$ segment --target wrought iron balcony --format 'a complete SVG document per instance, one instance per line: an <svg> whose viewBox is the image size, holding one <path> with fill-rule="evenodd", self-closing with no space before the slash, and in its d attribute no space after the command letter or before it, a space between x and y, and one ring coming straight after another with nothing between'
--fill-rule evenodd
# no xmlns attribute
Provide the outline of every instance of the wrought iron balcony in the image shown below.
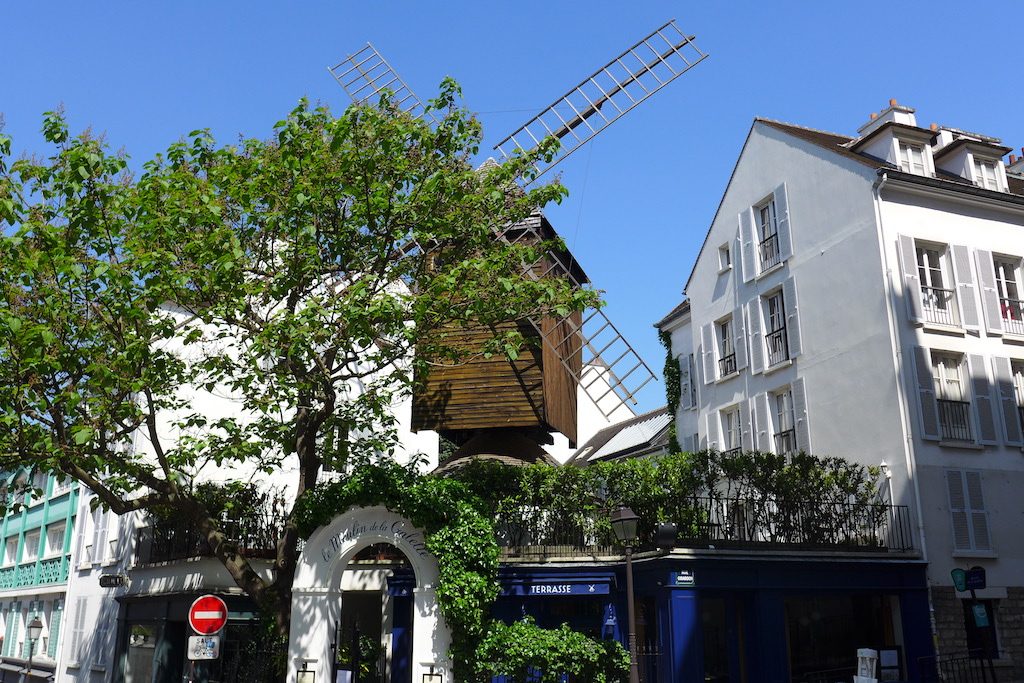
<svg viewBox="0 0 1024 683"><path fill-rule="evenodd" d="M922 286L922 307L925 320L932 323L954 326L958 325L958 320L956 312L956 304L954 290Z"/></svg>
<svg viewBox="0 0 1024 683"><path fill-rule="evenodd" d="M768 359L767 365L770 367L789 359L788 340L787 334L785 326L770 331L765 335L767 347Z"/></svg>
<svg viewBox="0 0 1024 683"><path fill-rule="evenodd" d="M761 268L762 272L778 264L781 256L779 246L778 237L777 233L768 236L761 241L759 245Z"/></svg>
<svg viewBox="0 0 1024 683"><path fill-rule="evenodd" d="M939 421L942 439L948 441L958 441L969 442L973 441L970 417L970 402L938 399Z"/></svg>
<svg viewBox="0 0 1024 683"><path fill-rule="evenodd" d="M1000 298L1002 322L1004 331L1013 334L1024 336L1024 304L1021 300L1008 298Z"/></svg>
<svg viewBox="0 0 1024 683"><path fill-rule="evenodd" d="M784 454L795 453L797 449L795 430L791 428L774 434L775 450L776 454Z"/></svg>
<svg viewBox="0 0 1024 683"><path fill-rule="evenodd" d="M158 522L138 530L135 557L136 565L212 556L212 550L200 531L192 525L176 520ZM260 519L241 520L222 520L217 523L222 532L250 558L273 558L276 552L276 543L282 528Z"/></svg>
<svg viewBox="0 0 1024 683"><path fill-rule="evenodd" d="M724 377L737 372L736 356L734 352L719 359L719 377Z"/></svg>

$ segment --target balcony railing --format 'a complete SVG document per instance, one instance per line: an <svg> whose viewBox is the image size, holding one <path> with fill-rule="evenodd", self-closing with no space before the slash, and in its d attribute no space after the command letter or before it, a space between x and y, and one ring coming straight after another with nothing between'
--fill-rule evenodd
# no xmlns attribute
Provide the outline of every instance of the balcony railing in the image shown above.
<svg viewBox="0 0 1024 683"><path fill-rule="evenodd" d="M770 367L789 359L788 340L785 325L780 328L770 331L765 335L767 347L768 359L768 366Z"/></svg>
<svg viewBox="0 0 1024 683"><path fill-rule="evenodd" d="M25 563L0 570L0 590L4 590L28 586L37 586L65 582L68 578L68 564L65 557L56 557Z"/></svg>
<svg viewBox="0 0 1024 683"><path fill-rule="evenodd" d="M719 376L724 377L737 372L736 357L734 352L719 359Z"/></svg>
<svg viewBox="0 0 1024 683"><path fill-rule="evenodd" d="M144 564L213 556L212 550L200 531L193 526L178 521L156 522L138 530L135 557L136 564ZM280 526L258 519L222 520L218 522L219 529L250 558L271 558L275 556L277 540L282 532Z"/></svg>
<svg viewBox="0 0 1024 683"><path fill-rule="evenodd" d="M953 290L932 287L922 286L922 301L923 313L926 321L933 323L954 326L958 324L955 308L955 298Z"/></svg>
<svg viewBox="0 0 1024 683"><path fill-rule="evenodd" d="M862 503L697 496L686 500L677 508L664 514L662 521L675 522L679 528L679 547L751 548L788 547L792 549L907 552L913 549L908 507L876 503ZM500 512L495 516L499 542L506 559L610 554L617 546L605 513L595 512L568 514L523 506ZM653 547L654 521L646 521L641 530L639 547Z"/></svg>
<svg viewBox="0 0 1024 683"><path fill-rule="evenodd" d="M776 454L787 454L796 452L797 448L795 433L795 429L789 429L774 434L775 450Z"/></svg>
<svg viewBox="0 0 1024 683"><path fill-rule="evenodd" d="M776 265L780 262L780 252L777 233L766 237L760 242L759 246L761 266L762 271L766 270Z"/></svg>
<svg viewBox="0 0 1024 683"><path fill-rule="evenodd" d="M1018 335L1024 335L1024 301L1008 298L1001 298L1000 301L1003 327L1005 332Z"/></svg>
<svg viewBox="0 0 1024 683"><path fill-rule="evenodd" d="M942 440L971 442L973 440L970 419L970 402L937 399Z"/></svg>

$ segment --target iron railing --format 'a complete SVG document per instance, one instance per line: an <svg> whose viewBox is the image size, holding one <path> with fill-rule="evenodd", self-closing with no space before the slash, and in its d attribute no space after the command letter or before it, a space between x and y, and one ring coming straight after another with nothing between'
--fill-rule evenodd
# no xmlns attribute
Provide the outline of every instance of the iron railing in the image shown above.
<svg viewBox="0 0 1024 683"><path fill-rule="evenodd" d="M135 564L145 564L213 556L212 550L203 535L195 526L177 520L157 522L138 530L135 551ZM260 519L245 519L241 520L219 520L218 528L250 558L273 558L276 552L276 543L282 532L281 526Z"/></svg>
<svg viewBox="0 0 1024 683"><path fill-rule="evenodd" d="M736 357L734 352L719 359L719 376L724 377L734 373L737 371Z"/></svg>
<svg viewBox="0 0 1024 683"><path fill-rule="evenodd" d="M775 450L776 454L784 454L795 453L797 449L795 430L791 428L774 434Z"/></svg>
<svg viewBox="0 0 1024 683"><path fill-rule="evenodd" d="M1024 335L1024 301L1004 297L1000 299L1002 320L1004 331L1011 333L1011 334Z"/></svg>
<svg viewBox="0 0 1024 683"><path fill-rule="evenodd" d="M922 304L924 317L929 322L954 326L958 324L955 309L955 294L953 290L926 286L922 286Z"/></svg>
<svg viewBox="0 0 1024 683"><path fill-rule="evenodd" d="M780 252L777 233L765 237L760 243L759 248L760 252L761 268L762 272L776 265L780 262Z"/></svg>
<svg viewBox="0 0 1024 683"><path fill-rule="evenodd" d="M942 439L948 441L961 441L968 442L973 441L970 419L970 402L939 399L937 400L941 435Z"/></svg>
<svg viewBox="0 0 1024 683"><path fill-rule="evenodd" d="M795 549L822 550L907 552L914 549L908 506L837 501L790 501L772 498L750 498L715 496L696 496L680 501L675 508L663 512L660 521L677 523L679 547L708 546L751 549L785 546ZM615 553L619 548L603 511L573 512L540 510L532 506L520 506L509 510L498 511L495 519L499 542L505 559L568 556L590 556ZM654 548L655 520L645 520L641 527L638 547Z"/></svg>
<svg viewBox="0 0 1024 683"><path fill-rule="evenodd" d="M926 657L917 659L921 683L997 683L997 677L994 671L990 670L982 650L972 650L965 653L958 653L950 655Z"/></svg>
<svg viewBox="0 0 1024 683"><path fill-rule="evenodd" d="M767 345L768 360L767 365L770 367L789 359L788 342L786 328L784 325L777 329L769 331L765 336Z"/></svg>

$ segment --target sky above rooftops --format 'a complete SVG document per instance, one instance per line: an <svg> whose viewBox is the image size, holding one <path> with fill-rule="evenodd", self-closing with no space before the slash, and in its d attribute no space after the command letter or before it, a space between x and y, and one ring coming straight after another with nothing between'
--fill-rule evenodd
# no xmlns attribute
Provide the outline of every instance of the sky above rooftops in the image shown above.
<svg viewBox="0 0 1024 683"><path fill-rule="evenodd" d="M597 287L606 290L607 313L659 376L664 356L651 325L675 306L754 116L761 116L849 135L892 98L917 109L919 126L934 122L998 137L1016 150L1024 145L1024 88L1019 77L1024 3L890 3L884 6L833 0L829 2L492 2L391 0L383 2L202 2L146 3L114 1L94 3L54 1L8 3L4 9L4 59L0 66L0 108L17 152L48 154L39 134L42 113L63 103L73 130L103 130L113 148L125 148L136 167L192 129L210 128L220 142L233 143L239 135L264 137L303 95L343 110L347 96L325 69L371 41L422 99L432 96L444 75L460 81L468 108L479 113L491 146L634 42L672 17L711 57L630 113L558 167L571 197L546 212ZM648 410L664 403L663 383L645 388L638 410Z"/></svg>

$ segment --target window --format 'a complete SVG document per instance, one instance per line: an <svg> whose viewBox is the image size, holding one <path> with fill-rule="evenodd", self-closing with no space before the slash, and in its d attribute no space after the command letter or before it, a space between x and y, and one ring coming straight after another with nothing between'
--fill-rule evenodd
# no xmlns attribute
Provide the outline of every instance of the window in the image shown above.
<svg viewBox="0 0 1024 683"><path fill-rule="evenodd" d="M1024 427L1024 362L1014 361L1011 365L1012 378L1014 394L1016 401L1018 420L1020 425Z"/></svg>
<svg viewBox="0 0 1024 683"><path fill-rule="evenodd" d="M773 438L776 454L788 454L796 452L797 448L796 442L795 421L792 392L789 388L772 395L774 414L775 433Z"/></svg>
<svg viewBox="0 0 1024 683"><path fill-rule="evenodd" d="M993 190L1000 190L996 166L996 162L989 160L984 160L975 158L973 163L974 169L974 181L976 185L983 188Z"/></svg>
<svg viewBox="0 0 1024 683"><path fill-rule="evenodd" d="M57 555L63 554L64 550L65 524L61 523L59 524L53 524L48 526L46 532L46 542L45 555L49 557Z"/></svg>
<svg viewBox="0 0 1024 683"><path fill-rule="evenodd" d="M761 272L779 264L781 254L779 246L776 207L774 199L770 199L767 203L763 204L756 209L757 226L758 230L760 264Z"/></svg>
<svg viewBox="0 0 1024 683"><path fill-rule="evenodd" d="M716 328L717 343L719 354L719 377L725 377L737 372L737 365L734 345L733 324L732 318L728 318L717 323Z"/></svg>
<svg viewBox="0 0 1024 683"><path fill-rule="evenodd" d="M731 253L729 244L726 244L719 247L719 273L731 269L732 264Z"/></svg>
<svg viewBox="0 0 1024 683"><path fill-rule="evenodd" d="M783 293L781 290L765 298L765 319L766 331L765 336L767 347L767 366L770 367L789 359L789 351L786 327L786 317Z"/></svg>
<svg viewBox="0 0 1024 683"><path fill-rule="evenodd" d="M1001 317L1004 330L1011 333L1024 335L1024 311L1019 295L1020 290L1018 274L1019 267L1019 260L1005 257L993 256L993 264L997 291L999 296Z"/></svg>
<svg viewBox="0 0 1024 683"><path fill-rule="evenodd" d="M741 439L740 412L737 406L729 409L722 411L721 416L723 440L723 452L728 453L733 453L741 451Z"/></svg>
<svg viewBox="0 0 1024 683"><path fill-rule="evenodd" d="M11 565L15 563L17 555L18 543L18 536L11 536L6 539L4 548L3 563L5 565Z"/></svg>
<svg viewBox="0 0 1024 683"><path fill-rule="evenodd" d="M932 359L934 390L937 402L941 440L973 442L970 418L970 403L964 387L961 357L953 354L933 353Z"/></svg>
<svg viewBox="0 0 1024 683"><path fill-rule="evenodd" d="M918 175L926 175L925 159L923 146L902 141L899 141L899 166L902 171Z"/></svg>
<svg viewBox="0 0 1024 683"><path fill-rule="evenodd" d="M945 247L925 245L918 243L916 247L918 272L921 286L924 318L929 322L948 325L957 325L954 301L954 290L946 287L950 279L946 276Z"/></svg>
<svg viewBox="0 0 1024 683"><path fill-rule="evenodd" d="M946 470L946 477L950 511L953 530L953 542L954 550L963 551L991 551L992 547L983 496L981 475L978 471Z"/></svg>
<svg viewBox="0 0 1024 683"><path fill-rule="evenodd" d="M21 561L26 562L34 561L38 558L40 549L40 531L25 533L23 551Z"/></svg>
<svg viewBox="0 0 1024 683"><path fill-rule="evenodd" d="M996 607L996 601L990 600L976 600L964 599L962 602L967 649L972 658L986 658L999 659L998 637L995 623Z"/></svg>

